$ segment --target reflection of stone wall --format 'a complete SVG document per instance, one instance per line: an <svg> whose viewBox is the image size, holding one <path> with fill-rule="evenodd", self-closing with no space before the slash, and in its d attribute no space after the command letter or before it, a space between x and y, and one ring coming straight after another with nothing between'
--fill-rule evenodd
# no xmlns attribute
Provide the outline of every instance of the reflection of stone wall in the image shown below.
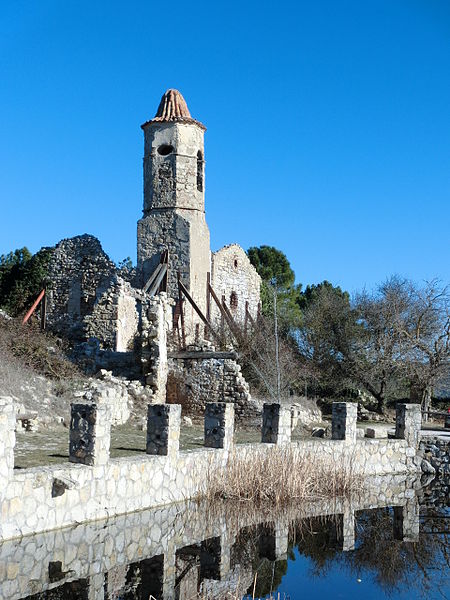
<svg viewBox="0 0 450 600"><path fill-rule="evenodd" d="M201 503L186 503L132 513L103 521L80 524L72 528L44 533L4 542L0 545L0 598L16 600L35 594L45 594L53 590L56 597L67 597L70 590L87 590L90 598L100 597L103 589L125 596L127 590L130 594L144 584L146 575L150 573L169 597L189 598L196 597L197 590L208 591L208 598L223 599L229 591L239 590L242 597L253 581L253 572L249 568L252 558L258 559L258 549L251 551L251 545L245 543L250 538L257 539L254 532L261 522L265 524L265 543L273 548L272 560L282 559L283 541L288 533L287 522L301 523L300 519L323 517L327 515L352 515L356 512L378 507L395 506L407 508L415 498L412 482L402 476L376 477L365 490L347 503L337 499L306 503L291 509L285 515L249 514L219 518ZM177 579L179 583L178 596L173 592ZM201 579L201 573L217 577ZM211 551L208 555L204 551L207 546ZM354 532L345 531L350 538Z"/></svg>
<svg viewBox="0 0 450 600"><path fill-rule="evenodd" d="M419 446L419 455L427 464L422 464L422 470L432 474L433 472L450 478L450 441L437 438L438 437L426 437L421 439Z"/></svg>

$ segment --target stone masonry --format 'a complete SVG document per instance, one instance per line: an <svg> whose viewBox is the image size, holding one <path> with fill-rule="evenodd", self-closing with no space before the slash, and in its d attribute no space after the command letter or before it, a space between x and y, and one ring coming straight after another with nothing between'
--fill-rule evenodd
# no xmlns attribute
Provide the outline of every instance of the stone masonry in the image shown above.
<svg viewBox="0 0 450 600"><path fill-rule="evenodd" d="M180 452L176 444L180 429L179 407L165 407L168 418L149 419L150 439L164 439L173 443L172 450L165 455L147 455L144 448L141 455L115 459L109 458L108 440L111 416L99 406L74 405L71 427L71 456L78 464L64 464L11 471L10 450L0 457L3 482L1 501L0 540L73 525L85 521L104 518L197 497L206 491L209 470L225 469L234 455L265 454L276 451L286 433L285 428L290 429L290 413L285 427L282 419L272 419L272 443L235 445L232 451L225 448L204 448L199 450ZM293 443L298 452L313 463L317 461L341 467L347 464L354 474L375 475L418 472L417 449L410 446L407 439L367 440L361 438L350 444L346 440L351 438L351 430L344 440L315 439ZM3 433L10 440L7 421L2 419ZM3 414L10 401L4 398L1 404ZM281 407L272 405L271 412L280 414ZM228 429L228 448L232 429Z"/></svg>
<svg viewBox="0 0 450 600"><path fill-rule="evenodd" d="M397 406L396 421L396 437L406 439L411 447L418 447L420 432L420 427L422 420L420 404L400 404Z"/></svg>
<svg viewBox="0 0 450 600"><path fill-rule="evenodd" d="M290 407L274 403L270 404L266 403L263 408L262 438L262 442L278 445L288 444L291 440L291 414Z"/></svg>
<svg viewBox="0 0 450 600"><path fill-rule="evenodd" d="M179 449L179 442L181 418L181 407L178 405L153 404L148 406L147 435L147 441L146 450L147 454L164 456L169 455L176 457Z"/></svg>
<svg viewBox="0 0 450 600"><path fill-rule="evenodd" d="M356 441L357 403L334 402L332 406L332 413L333 417L332 424L332 438L336 440L343 440L351 444Z"/></svg>
<svg viewBox="0 0 450 600"><path fill-rule="evenodd" d="M71 405L71 416L69 450L69 458L70 462L93 466L104 466L109 462L110 445L111 413L109 405L105 403L101 404L81 404L75 403Z"/></svg>
<svg viewBox="0 0 450 600"><path fill-rule="evenodd" d="M247 384L235 359L218 359L213 355L188 363L183 358L167 357L167 352L205 343L211 338L211 331L204 323L205 317L217 331L224 326L224 320L208 285L237 322L247 326L258 317L261 279L241 247L234 243L211 254L209 229L205 217L205 180L204 125L192 117L181 94L175 90L168 90L163 96L155 117L142 125L144 136L144 196L143 215L137 224L137 270L119 269L108 257L95 237L85 235L63 240L52 250L48 271L48 292L47 323L50 329L67 336L75 343L74 354L92 372L103 368L125 373L140 365L154 402L176 402L181 395L183 405L202 411L207 400L235 402L238 416L254 413ZM167 270L154 286L144 287L163 260ZM180 293L179 279L188 291ZM169 376L169 388L166 393L166 383ZM188 299L190 295L197 310Z"/></svg>
<svg viewBox="0 0 450 600"><path fill-rule="evenodd" d="M232 404L218 403L208 403L206 406L204 427L205 425L205 446L212 448L222 448L227 450L231 450L233 442L234 432L234 407Z"/></svg>
<svg viewBox="0 0 450 600"><path fill-rule="evenodd" d="M16 409L11 397L0 397L0 502L13 473L14 463L15 430L16 418Z"/></svg>
<svg viewBox="0 0 450 600"><path fill-rule="evenodd" d="M223 518L212 517L207 504L195 502L177 504L111 517L106 520L78 524L65 530L49 531L0 543L0 598L11 600L42 597L62 598L71 597L77 589L76 596L91 599L129 597L137 586L145 583L153 585L151 592L156 598L173 599L195 598L199 592L211 599L222 600L231 592L238 597L243 597L254 581L254 572L243 568L239 557L244 555L245 563L259 564L262 558L269 555L272 560L283 560L293 533L287 523L300 523L304 520L333 514L336 523L342 522L341 542L344 550L352 550L355 536L355 513L375 508L394 507L404 510L407 517L391 524L398 535L408 540L414 536L420 516L413 511L417 492L408 476L385 476L374 478L366 489L347 502L340 499L322 500L291 508L284 516L268 523L267 510L238 516L225 514ZM264 528L264 533L253 539L257 542L253 553L245 543L249 533ZM216 552L205 553L206 541ZM202 577L207 572L217 579Z"/></svg>

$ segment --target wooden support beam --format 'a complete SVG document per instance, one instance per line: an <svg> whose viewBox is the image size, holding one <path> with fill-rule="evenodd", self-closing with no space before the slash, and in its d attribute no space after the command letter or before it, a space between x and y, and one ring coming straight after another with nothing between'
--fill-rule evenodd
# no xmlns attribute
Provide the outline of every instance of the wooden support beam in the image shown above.
<svg viewBox="0 0 450 600"><path fill-rule="evenodd" d="M230 352L224 351L176 351L172 352L168 352L168 358L192 360L209 359L232 359L237 360L238 356L237 352L229 351Z"/></svg>
<svg viewBox="0 0 450 600"><path fill-rule="evenodd" d="M39 294L37 298L30 309L27 312L23 319L22 324L25 324L30 318L34 312L45 295L46 289L45 291L45 287Z"/></svg>
<svg viewBox="0 0 450 600"><path fill-rule="evenodd" d="M211 295L209 289L211 285L211 275L209 271L207 274L207 278L206 299L206 317L209 322L211 319Z"/></svg>
<svg viewBox="0 0 450 600"><path fill-rule="evenodd" d="M183 297L182 285L181 279L181 275L179 270L177 274L178 285L179 297L180 311L180 315L182 335L182 344L183 350L186 346L186 341L185 322L184 318Z"/></svg>
<svg viewBox="0 0 450 600"><path fill-rule="evenodd" d="M231 331L237 340L238 342L240 339L240 334L237 326L231 314L228 310L225 303L224 296L222 299L222 304L219 300L211 285L209 285L209 289L212 297L219 309L221 313L223 321L226 321Z"/></svg>
<svg viewBox="0 0 450 600"><path fill-rule="evenodd" d="M144 294L149 289L160 272L162 268L162 264L160 263L150 277L145 285L144 285L143 290Z"/></svg>
<svg viewBox="0 0 450 600"><path fill-rule="evenodd" d="M44 294L42 298L41 305L41 309L40 313L41 318L40 327L43 332L46 328L47 305L47 301L46 288L44 288Z"/></svg>
<svg viewBox="0 0 450 600"><path fill-rule="evenodd" d="M149 296L154 296L157 292L163 280L167 273L167 264L160 264L159 267L160 267L159 272L153 283L148 291Z"/></svg>
<svg viewBox="0 0 450 600"><path fill-rule="evenodd" d="M182 293L190 303L196 312L203 322L210 330L214 337L219 338L218 334L217 334L209 321L204 315L201 310L193 299L189 293L187 289L182 282L180 278L178 281L179 287Z"/></svg>

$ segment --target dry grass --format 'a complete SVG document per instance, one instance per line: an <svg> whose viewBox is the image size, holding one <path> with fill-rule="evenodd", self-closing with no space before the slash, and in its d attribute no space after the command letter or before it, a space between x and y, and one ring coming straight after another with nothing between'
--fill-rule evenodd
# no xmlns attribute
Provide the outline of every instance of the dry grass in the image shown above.
<svg viewBox="0 0 450 600"><path fill-rule="evenodd" d="M345 497L360 490L362 485L362 477L354 473L351 463L344 464L329 456L319 456L306 454L293 446L272 447L270 451L262 450L258 452L253 449L251 453L233 453L225 469L209 469L206 495L209 500L223 499L252 503L256 506L270 505L278 507L287 506L294 501L304 501L328 498Z"/></svg>
<svg viewBox="0 0 450 600"><path fill-rule="evenodd" d="M24 326L19 319L7 319L0 317L0 352L4 361L24 369L29 369L40 375L58 380L82 375L76 365L68 360L65 353L66 349L62 340L46 332L41 332L37 324L31 323Z"/></svg>

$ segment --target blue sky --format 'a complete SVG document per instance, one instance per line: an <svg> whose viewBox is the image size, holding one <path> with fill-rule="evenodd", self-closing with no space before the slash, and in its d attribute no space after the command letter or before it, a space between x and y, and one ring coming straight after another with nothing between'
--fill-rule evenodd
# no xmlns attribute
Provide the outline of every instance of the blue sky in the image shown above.
<svg viewBox="0 0 450 600"><path fill-rule="evenodd" d="M136 256L136 220L141 216L143 137L139 125L154 115L163 91L172 86L182 91L193 116L206 124L206 203L213 249L235 241L244 246L268 244L284 250L303 285L327 279L351 291L375 285L394 272L418 280L435 278L450 281L450 5L447 0L329 0L264 2L185 2L54 0L3 0L0 19L0 196L1 200L0 253L26 245L33 251L69 236L85 233L97 235L113 260Z"/></svg>

